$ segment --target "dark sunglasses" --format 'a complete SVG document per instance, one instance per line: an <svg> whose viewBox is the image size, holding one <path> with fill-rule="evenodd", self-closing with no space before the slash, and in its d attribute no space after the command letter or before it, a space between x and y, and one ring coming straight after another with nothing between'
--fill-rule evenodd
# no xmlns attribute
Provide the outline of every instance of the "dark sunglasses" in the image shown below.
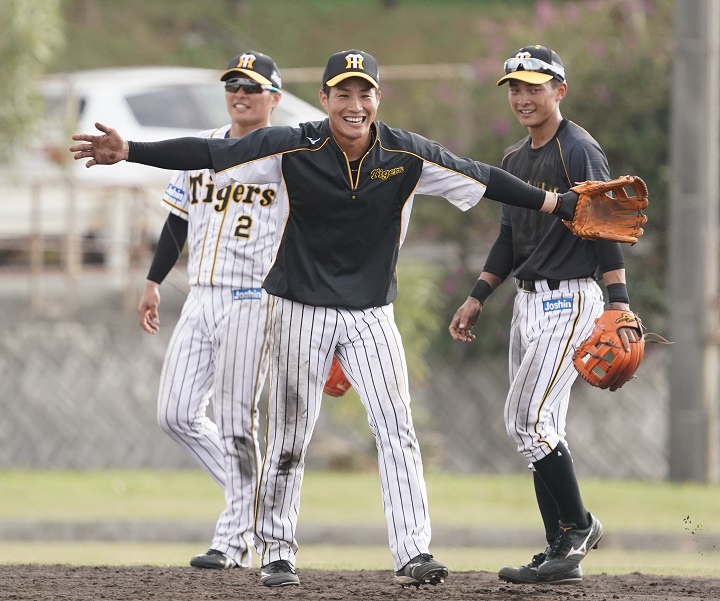
<svg viewBox="0 0 720 601"><path fill-rule="evenodd" d="M273 92L279 92L281 91L273 86L260 84L250 79L238 78L234 78L224 82L226 92L236 93L241 88L245 94L261 94L266 90Z"/></svg>

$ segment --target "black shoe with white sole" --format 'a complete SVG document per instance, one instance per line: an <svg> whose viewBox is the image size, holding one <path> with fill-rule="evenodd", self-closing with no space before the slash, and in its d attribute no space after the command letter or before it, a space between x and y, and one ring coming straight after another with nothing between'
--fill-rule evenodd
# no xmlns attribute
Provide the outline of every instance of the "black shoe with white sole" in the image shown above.
<svg viewBox="0 0 720 601"><path fill-rule="evenodd" d="M549 546L544 552L534 555L530 563L519 567L504 567L499 570L498 577L503 581L516 584L536 584L540 581L538 577L538 567L545 561L550 550ZM562 579L553 580L552 583L557 584L565 584L578 583L582 581L583 575L581 567L578 565L575 569L565 574Z"/></svg>
<svg viewBox="0 0 720 601"><path fill-rule="evenodd" d="M221 570L241 567L231 558L224 553L214 549L210 549L206 552L195 556L190 560L190 564L192 567L208 569L217 569Z"/></svg>
<svg viewBox="0 0 720 601"><path fill-rule="evenodd" d="M260 574L262 584L268 587L276 587L292 585L299 586L299 578L292 564L286 560L277 560L262 567Z"/></svg>
<svg viewBox="0 0 720 601"><path fill-rule="evenodd" d="M418 587L423 584L437 585L444 582L447 577L449 572L447 567L434 559L432 555L428 554L420 554L407 563L402 569L397 571L395 575L395 581L404 586L412 585Z"/></svg>
<svg viewBox="0 0 720 601"><path fill-rule="evenodd" d="M546 559L537 569L537 574L539 581L548 583L557 582L571 575L579 566L580 561L586 556L589 551L596 548L604 533L602 525L593 515L589 514L590 524L587 528L581 529L574 524L566 524L560 523L560 529Z"/></svg>

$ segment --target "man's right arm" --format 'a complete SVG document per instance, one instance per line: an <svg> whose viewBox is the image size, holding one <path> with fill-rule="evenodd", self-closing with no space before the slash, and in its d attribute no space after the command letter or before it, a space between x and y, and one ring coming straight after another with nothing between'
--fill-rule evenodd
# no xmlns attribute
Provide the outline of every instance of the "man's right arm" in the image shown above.
<svg viewBox="0 0 720 601"><path fill-rule="evenodd" d="M128 152L127 161L165 169L172 169L182 171L187 171L213 168L212 159L207 138L184 137L156 142L140 142L128 141Z"/></svg>

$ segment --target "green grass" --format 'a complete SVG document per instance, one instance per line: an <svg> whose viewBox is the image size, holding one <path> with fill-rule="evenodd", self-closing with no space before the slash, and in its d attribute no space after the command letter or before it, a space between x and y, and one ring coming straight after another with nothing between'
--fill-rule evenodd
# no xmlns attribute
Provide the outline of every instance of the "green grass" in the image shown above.
<svg viewBox="0 0 720 601"><path fill-rule="evenodd" d="M54 471L0 471L0 520L166 520L214 520L224 505L220 489L200 470L146 471L109 470L93 472ZM607 529L678 534L700 528L705 532L719 526L720 486L700 484L586 479L581 482L584 499L590 509L600 515ZM431 472L426 475L432 517L434 525L479 527L537 528L539 519L529 474L503 476L443 474ZM384 525L378 475L374 473L340 473L307 471L303 485L301 515L302 521L332 524L354 523Z"/></svg>
<svg viewBox="0 0 720 601"><path fill-rule="evenodd" d="M169 521L215 519L223 506L222 491L200 470L158 471L107 470L103 471L0 471L0 489L2 493L0 504L0 520L58 520L81 521L133 519L140 520L157 519Z"/></svg>
<svg viewBox="0 0 720 601"><path fill-rule="evenodd" d="M224 504L220 490L201 471L112 471L90 472L0 471L0 522L33 521L120 521L207 522L211 529ZM607 532L671 534L684 543L681 550L626 551L611 547L592 553L583 565L586 573L627 573L635 571L652 574L697 575L720 577L720 553L712 543L719 525L720 490L719 486L585 479L581 484L587 506L600 516ZM431 513L434 528L457 527L540 531L540 523L529 476L461 475L429 473L427 479ZM0 545L0 563L64 563L78 565L186 565L190 556L202 550L197 544L3 541ZM374 473L333 473L308 471L304 481L300 521L305 524L348 525L384 527L378 476ZM306 568L391 569L391 560L387 547L336 547L300 544L299 564ZM437 547L432 550L455 570L497 570L501 565L527 562L537 548L489 548ZM697 542L701 540L713 551L700 551Z"/></svg>

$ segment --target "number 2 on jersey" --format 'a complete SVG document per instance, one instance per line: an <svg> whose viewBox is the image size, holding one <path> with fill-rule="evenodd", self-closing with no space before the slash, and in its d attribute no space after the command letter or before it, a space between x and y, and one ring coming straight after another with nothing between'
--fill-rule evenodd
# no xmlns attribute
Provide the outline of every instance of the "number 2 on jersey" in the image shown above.
<svg viewBox="0 0 720 601"><path fill-rule="evenodd" d="M235 227L234 236L236 237L249 239L250 235L250 230L252 226L252 218L247 215L242 215L238 217L236 228Z"/></svg>

